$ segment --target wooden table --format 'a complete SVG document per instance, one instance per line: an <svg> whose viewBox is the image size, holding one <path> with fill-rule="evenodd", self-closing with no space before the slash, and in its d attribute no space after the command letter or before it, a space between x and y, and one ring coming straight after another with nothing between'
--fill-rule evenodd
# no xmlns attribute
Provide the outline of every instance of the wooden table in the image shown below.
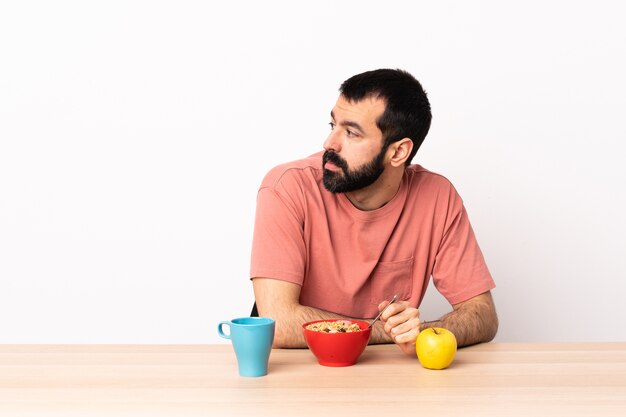
<svg viewBox="0 0 626 417"><path fill-rule="evenodd" d="M428 416L626 416L626 343L526 344L507 344L491 343L460 350L452 366L444 371L433 371L422 368L415 357L404 356L395 345L369 346L354 367L330 368L318 365L309 350L274 350L270 356L270 375L258 378L238 377L235 357L230 345L0 345L0 416L64 416L321 416Z"/></svg>

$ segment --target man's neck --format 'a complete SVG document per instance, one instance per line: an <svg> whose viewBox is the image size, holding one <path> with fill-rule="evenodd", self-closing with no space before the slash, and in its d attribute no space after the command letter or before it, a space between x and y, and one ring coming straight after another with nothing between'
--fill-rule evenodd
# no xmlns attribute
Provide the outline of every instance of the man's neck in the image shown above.
<svg viewBox="0 0 626 417"><path fill-rule="evenodd" d="M353 205L360 210L365 211L371 211L382 207L394 198L398 191L401 183L404 172L404 168L400 169L388 169L371 185L362 189L345 193L346 196Z"/></svg>

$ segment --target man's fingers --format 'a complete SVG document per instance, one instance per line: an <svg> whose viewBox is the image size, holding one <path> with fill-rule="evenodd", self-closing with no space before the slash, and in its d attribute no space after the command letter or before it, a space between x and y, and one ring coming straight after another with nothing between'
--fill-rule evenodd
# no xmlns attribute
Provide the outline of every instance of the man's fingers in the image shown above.
<svg viewBox="0 0 626 417"><path fill-rule="evenodd" d="M414 344L416 338L419 332L420 318L420 313L418 309L410 307L408 302L399 302L390 306L383 314L381 318L387 316L383 321L385 331L392 339L396 344L406 344L404 343Z"/></svg>
<svg viewBox="0 0 626 417"><path fill-rule="evenodd" d="M414 343L416 339L419 332L419 326L420 322L419 318L413 318L399 325L392 328L390 332L391 337L395 342L399 344L404 343Z"/></svg>
<svg viewBox="0 0 626 417"><path fill-rule="evenodd" d="M407 302L397 306L395 304L391 306L384 312L382 316L387 316L384 320L385 323L390 325L390 328L395 327L411 319L419 317L419 310L410 307Z"/></svg>
<svg viewBox="0 0 626 417"><path fill-rule="evenodd" d="M406 301L397 301L386 309L380 318L384 321L387 321L391 317L396 315L403 311L409 307L409 303ZM388 301L383 301L379 306L379 311L385 308L389 303Z"/></svg>

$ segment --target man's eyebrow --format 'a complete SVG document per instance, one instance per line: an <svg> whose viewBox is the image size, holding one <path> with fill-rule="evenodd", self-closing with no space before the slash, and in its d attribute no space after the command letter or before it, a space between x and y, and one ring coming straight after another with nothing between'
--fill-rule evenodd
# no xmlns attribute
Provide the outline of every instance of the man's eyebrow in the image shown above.
<svg viewBox="0 0 626 417"><path fill-rule="evenodd" d="M351 127L356 129L360 131L360 132L364 132L363 128L356 122L348 120L340 122L340 125L345 126ZM332 119L335 120L334 114L335 113L331 110L330 114Z"/></svg>
<svg viewBox="0 0 626 417"><path fill-rule="evenodd" d="M361 132L363 132L363 130L361 126L357 123L353 121L351 121L347 120L349 121L344 121L340 124L343 126L346 126L354 128L360 131Z"/></svg>

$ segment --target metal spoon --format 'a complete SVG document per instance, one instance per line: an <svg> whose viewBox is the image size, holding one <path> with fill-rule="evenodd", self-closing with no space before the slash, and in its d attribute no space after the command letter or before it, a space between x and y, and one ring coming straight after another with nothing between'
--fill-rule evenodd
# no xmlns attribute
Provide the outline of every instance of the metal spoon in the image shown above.
<svg viewBox="0 0 626 417"><path fill-rule="evenodd" d="M369 328L371 328L374 324L377 320L378 321L381 316L386 309L397 300L398 295L396 293L390 301L388 305L379 313L368 327Z"/></svg>

